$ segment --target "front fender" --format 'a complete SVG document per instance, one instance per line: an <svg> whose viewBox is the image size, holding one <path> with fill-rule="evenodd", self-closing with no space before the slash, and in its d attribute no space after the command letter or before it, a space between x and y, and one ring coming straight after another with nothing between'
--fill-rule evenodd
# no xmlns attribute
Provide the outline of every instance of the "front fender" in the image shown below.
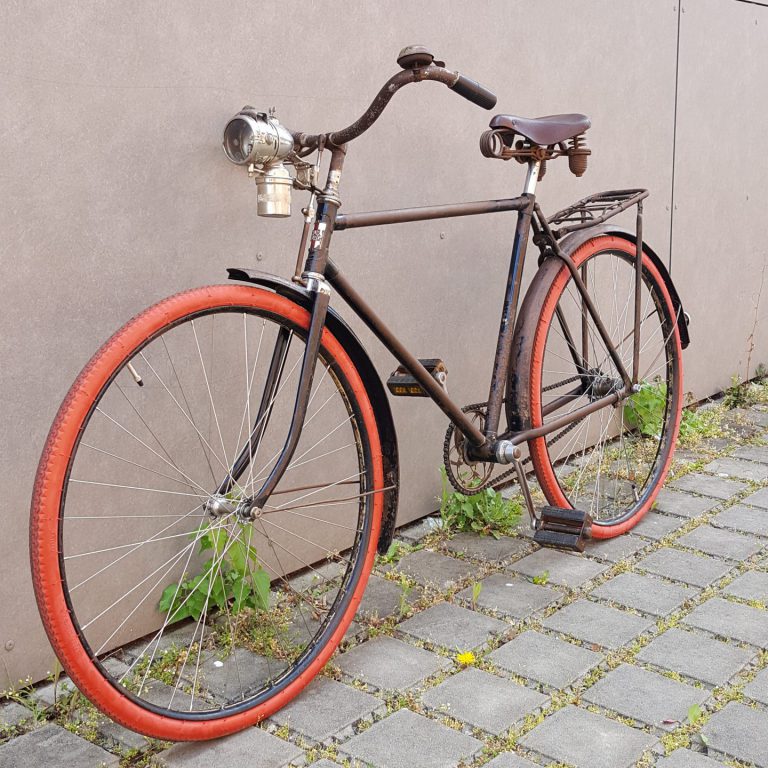
<svg viewBox="0 0 768 768"><path fill-rule="evenodd" d="M394 533L398 505L399 483L398 445L394 422L387 395L379 375L364 348L350 327L333 308L328 307L326 325L335 338L340 342L356 367L369 393L379 431L383 459L384 485L392 489L385 492L383 518L377 547L380 554L385 554L391 544ZM242 268L228 268L229 279L258 285L288 298L311 312L313 295L302 287L280 277L268 273Z"/></svg>
<svg viewBox="0 0 768 768"><path fill-rule="evenodd" d="M559 246L564 253L573 254L584 242L602 235L612 235L623 238L632 243L637 244L636 234L628 230L609 224L605 224L582 230L569 234L560 241ZM676 314L684 320L679 325L679 329L682 349L686 349L690 343L688 327L689 316L684 312L681 300L667 268L657 254L649 247L647 243L643 241L643 249L658 270L664 281L671 298Z"/></svg>

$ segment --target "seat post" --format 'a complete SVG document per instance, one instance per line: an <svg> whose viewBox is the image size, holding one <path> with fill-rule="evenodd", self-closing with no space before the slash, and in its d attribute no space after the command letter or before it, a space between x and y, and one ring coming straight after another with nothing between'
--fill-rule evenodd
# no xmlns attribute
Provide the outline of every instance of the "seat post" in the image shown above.
<svg viewBox="0 0 768 768"><path fill-rule="evenodd" d="M535 191L540 169L540 160L530 160L528 163L528 169L524 187L523 194L535 195Z"/></svg>

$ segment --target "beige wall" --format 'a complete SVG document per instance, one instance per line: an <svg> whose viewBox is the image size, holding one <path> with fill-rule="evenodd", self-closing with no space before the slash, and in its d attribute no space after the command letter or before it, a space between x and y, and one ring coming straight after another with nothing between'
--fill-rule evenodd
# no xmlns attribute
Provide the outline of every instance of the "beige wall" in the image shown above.
<svg viewBox="0 0 768 768"><path fill-rule="evenodd" d="M282 122L311 132L339 128L356 118L395 66L395 54L405 43L424 42L454 67L490 86L499 94L499 110L529 115L581 110L592 117L590 170L580 181L569 175L564 163L553 164L538 194L545 211L600 189L645 185L651 189L645 236L667 262L672 235L672 269L692 320L687 387L700 397L726 386L732 373L745 374L749 335L756 329L752 365L768 360L767 283L761 309L755 312L761 269L768 261L764 232L768 167L763 145L768 112L763 98L768 70L768 9L731 0L685 0L680 14L675 0L551 0L533 5L515 0L429 2L263 4L250 1L99 3L5 0L0 11L0 279L5 291L0 311L0 490L3 536L0 552L0 688L27 675L39 677L54 664L34 607L27 561L27 515L32 478L46 430L65 391L93 350L115 327L148 303L179 289L223 278L228 265L257 266L287 276L295 257L299 220L269 221L255 217L255 191L241 170L227 164L219 147L222 125L243 103L277 107ZM334 258L420 356L440 356L448 363L452 394L464 403L485 399L514 222L508 215L339 233L334 240ZM482 159L476 145L490 115L432 83L402 91L372 131L353 145L342 186L346 211L507 196L520 191L521 167ZM403 459L401 522L420 516L434 505L445 419L430 403L405 399L393 402ZM377 348L373 358L385 376L394 364ZM680 62L676 120L675 75Z"/></svg>

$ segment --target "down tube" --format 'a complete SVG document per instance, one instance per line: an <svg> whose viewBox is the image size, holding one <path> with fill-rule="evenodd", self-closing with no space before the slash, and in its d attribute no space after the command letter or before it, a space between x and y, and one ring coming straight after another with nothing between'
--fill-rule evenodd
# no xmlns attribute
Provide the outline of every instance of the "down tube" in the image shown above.
<svg viewBox="0 0 768 768"><path fill-rule="evenodd" d="M529 201L527 206L519 212L517 222L500 324L499 333L488 399L485 432L487 438L493 440L497 437L501 410L510 360L512 340L514 330L531 219L536 199L533 195L525 194Z"/></svg>

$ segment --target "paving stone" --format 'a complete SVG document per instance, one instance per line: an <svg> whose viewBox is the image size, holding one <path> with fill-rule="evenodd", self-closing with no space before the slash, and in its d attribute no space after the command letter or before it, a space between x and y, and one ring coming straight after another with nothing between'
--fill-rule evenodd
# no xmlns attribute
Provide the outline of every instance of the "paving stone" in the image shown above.
<svg viewBox="0 0 768 768"><path fill-rule="evenodd" d="M503 536L498 539L488 536L481 536L469 533L458 533L445 545L448 550L455 553L462 553L471 558L485 562L499 563L503 562L530 550L530 544L524 540Z"/></svg>
<svg viewBox="0 0 768 768"><path fill-rule="evenodd" d="M626 536L618 536L611 539L603 540L590 540L585 547L584 554L595 558L601 560L613 563L618 562L636 553L651 544L640 537Z"/></svg>
<svg viewBox="0 0 768 768"><path fill-rule="evenodd" d="M506 752L498 755L492 760L483 767L485 768L541 768L538 765L511 752Z"/></svg>
<svg viewBox="0 0 768 768"><path fill-rule="evenodd" d="M559 690L567 687L586 674L603 660L602 655L590 650L536 631L526 631L500 647L489 655L489 659L500 668Z"/></svg>
<svg viewBox="0 0 768 768"><path fill-rule="evenodd" d="M611 672L582 694L583 699L611 711L630 718L643 724L670 731L677 727L677 723L665 723L666 720L684 721L691 706L702 703L710 696L709 692L638 667L622 664Z"/></svg>
<svg viewBox="0 0 768 768"><path fill-rule="evenodd" d="M657 616L663 616L676 610L687 600L697 593L696 589L689 587L673 585L666 582L636 573L631 572L620 574L593 590L592 595L624 606Z"/></svg>
<svg viewBox="0 0 768 768"><path fill-rule="evenodd" d="M451 666L451 662L446 659L388 636L379 636L357 646L337 657L336 662L340 669L347 675L371 685L380 690L403 690L418 684L435 673Z"/></svg>
<svg viewBox="0 0 768 768"><path fill-rule="evenodd" d="M745 560L760 551L765 543L748 536L738 533L706 525L701 525L678 539L677 543L683 546L727 559L738 561Z"/></svg>
<svg viewBox="0 0 768 768"><path fill-rule="evenodd" d="M655 639L637 655L639 660L686 676L714 686L723 685L742 669L756 654L741 648L731 646L704 635L672 628Z"/></svg>
<svg viewBox="0 0 768 768"><path fill-rule="evenodd" d="M288 625L285 631L286 638L297 645L304 646L312 639L320 628L322 622L320 618L313 617L311 609L301 601L290 616ZM342 644L358 638L364 635L366 630L357 621L352 621L349 626L342 640Z"/></svg>
<svg viewBox="0 0 768 768"><path fill-rule="evenodd" d="M768 706L768 667L757 673L757 676L748 684L744 687L744 694L751 698Z"/></svg>
<svg viewBox="0 0 768 768"><path fill-rule="evenodd" d="M768 537L768 509L736 505L725 510L714 517L711 522L714 525Z"/></svg>
<svg viewBox="0 0 768 768"><path fill-rule="evenodd" d="M708 556L691 553L669 548L662 548L651 553L637 564L638 568L670 579L703 588L721 579L733 568L733 564L724 562Z"/></svg>
<svg viewBox="0 0 768 768"><path fill-rule="evenodd" d="M747 489L747 483L699 473L689 473L673 483L670 487L720 499L728 499L732 496Z"/></svg>
<svg viewBox="0 0 768 768"><path fill-rule="evenodd" d="M397 563L396 570L409 576L423 586L432 585L442 589L447 589L471 575L474 570L474 566L468 562L427 550L419 550L407 554Z"/></svg>
<svg viewBox="0 0 768 768"><path fill-rule="evenodd" d="M743 499L743 503L749 505L763 508L764 509L768 509L768 487L762 488Z"/></svg>
<svg viewBox="0 0 768 768"><path fill-rule="evenodd" d="M97 732L106 745L115 747L125 750L133 750L140 751L146 749L150 743L147 738L140 734L130 730L109 719L103 719L96 727Z"/></svg>
<svg viewBox="0 0 768 768"><path fill-rule="evenodd" d="M768 412L759 409L755 407L756 408L740 408L734 409L730 412L756 425L764 427L768 427Z"/></svg>
<svg viewBox="0 0 768 768"><path fill-rule="evenodd" d="M532 583L528 580L505 573L497 573L481 581L482 588L477 600L477 606L508 617L523 619L561 599L564 595L557 590ZM469 587L458 594L459 598L471 605L473 595L473 588Z"/></svg>
<svg viewBox="0 0 768 768"><path fill-rule="evenodd" d="M542 548L511 565L510 569L529 577L535 577L548 573L547 583L576 588L607 570L608 566L600 564L586 558L568 554L549 548Z"/></svg>
<svg viewBox="0 0 768 768"><path fill-rule="evenodd" d="M430 533L441 527L441 521L439 517L430 516L422 519L410 525L405 526L397 530L396 534L398 538L410 544L418 543L422 539Z"/></svg>
<svg viewBox="0 0 768 768"><path fill-rule="evenodd" d="M312 763L308 768L341 768L338 763L329 760L324 758L320 760Z"/></svg>
<svg viewBox="0 0 768 768"><path fill-rule="evenodd" d="M115 656L102 660L102 664L112 677L119 680L125 673L129 671L129 666L120 659Z"/></svg>
<svg viewBox="0 0 768 768"><path fill-rule="evenodd" d="M739 458L768 464L768 446L745 446L734 451L733 456Z"/></svg>
<svg viewBox="0 0 768 768"><path fill-rule="evenodd" d="M199 697L195 697L194 702L192 697L182 691L157 680L151 679L147 681L142 691L142 698L160 707L167 708L172 704L172 708L178 710L192 710L208 708L210 705Z"/></svg>
<svg viewBox="0 0 768 768"><path fill-rule="evenodd" d="M345 570L345 564L340 562L327 562L321 565L317 565L306 569L299 575L289 579L289 583L294 590L298 592L306 592L307 590L320 588L323 589L333 585L343 574Z"/></svg>
<svg viewBox="0 0 768 768"><path fill-rule="evenodd" d="M598 646L611 649L618 649L651 627L653 623L647 619L587 600L580 599L558 611L543 621L543 626Z"/></svg>
<svg viewBox="0 0 768 768"><path fill-rule="evenodd" d="M418 585L406 592L400 584L373 574L369 578L357 615L369 619L383 619L392 616L399 618L402 614L402 610L419 599L423 591Z"/></svg>
<svg viewBox="0 0 768 768"><path fill-rule="evenodd" d="M499 735L524 719L526 715L540 709L549 702L549 697L506 679L475 668L468 668L456 675L450 677L434 688L428 690L422 697L424 704L434 710L495 735Z"/></svg>
<svg viewBox="0 0 768 768"><path fill-rule="evenodd" d="M707 497L696 496L669 488L664 487L659 493L656 499L656 507L659 511L687 518L694 518L706 513L719 504L718 500Z"/></svg>
<svg viewBox="0 0 768 768"><path fill-rule="evenodd" d="M74 692L76 688L68 676L61 676L58 681L44 684L33 689L29 695L29 699L38 706L44 709L48 709L54 706L56 702L68 696Z"/></svg>
<svg viewBox="0 0 768 768"><path fill-rule="evenodd" d="M198 682L201 693L219 702L225 702L242 699L243 692L256 687L261 687L266 681L279 675L286 667L285 662L258 655L242 647L237 647L230 655L224 656L214 653L210 654L201 661Z"/></svg>
<svg viewBox="0 0 768 768"><path fill-rule="evenodd" d="M314 743L328 743L335 737L340 740L351 734L353 724L386 710L386 705L378 698L328 678L318 677L295 699L271 716L271 720L279 726L287 725L291 729Z"/></svg>
<svg viewBox="0 0 768 768"><path fill-rule="evenodd" d="M29 709L14 701L9 701L0 705L0 730L18 726L35 717Z"/></svg>
<svg viewBox="0 0 768 768"><path fill-rule="evenodd" d="M153 633L129 645L122 648L122 654L129 659L133 659L146 652L148 658L154 651L155 655L172 647L189 648L197 631L197 626L195 622L190 620L181 623L170 630L164 631L159 639L155 639Z"/></svg>
<svg viewBox="0 0 768 768"><path fill-rule="evenodd" d="M725 451L731 443L728 437L719 437L715 438L709 438L702 441L697 445L703 459L704 453L719 453ZM735 419L730 419L726 413L724 421L731 426L736 427ZM751 430L745 433L748 437L754 434Z"/></svg>
<svg viewBox="0 0 768 768"><path fill-rule="evenodd" d="M646 514L635 527L630 530L632 534L637 535L657 541L662 539L675 530L685 524L685 521L678 517L661 514L651 511Z"/></svg>
<svg viewBox="0 0 768 768"><path fill-rule="evenodd" d="M722 591L726 594L731 595L747 600L758 600L768 605L768 573L761 571L747 571L732 582Z"/></svg>
<svg viewBox="0 0 768 768"><path fill-rule="evenodd" d="M467 651L477 648L485 643L493 636L506 632L510 628L506 623L459 606L447 603L440 603L418 613L398 626L399 630L411 636L437 646L459 651Z"/></svg>
<svg viewBox="0 0 768 768"><path fill-rule="evenodd" d="M728 768L724 764L702 754L684 748L680 748L671 753L667 758L660 758L656 764L657 768Z"/></svg>
<svg viewBox="0 0 768 768"><path fill-rule="evenodd" d="M22 736L12 739L0 747L0 768L36 768L41 765L47 768L111 768L119 765L119 758L57 725L50 724L41 728L33 730Z"/></svg>
<svg viewBox="0 0 768 768"><path fill-rule="evenodd" d="M631 768L645 749L655 744L657 739L648 734L585 710L570 705L557 711L521 739L521 745L540 754L549 760L566 763L577 768Z"/></svg>
<svg viewBox="0 0 768 768"><path fill-rule="evenodd" d="M456 768L461 761L469 762L484 748L481 741L405 709L401 709L340 746L342 754L373 768Z"/></svg>
<svg viewBox="0 0 768 768"><path fill-rule="evenodd" d="M768 612L742 604L735 603L719 598L712 598L693 610L684 620L685 624L709 631L717 635L727 638L742 641L761 648L768 648Z"/></svg>
<svg viewBox="0 0 768 768"><path fill-rule="evenodd" d="M172 768L209 768L214 765L225 766L238 766L253 765L256 758L259 768L283 768L303 757L303 750L291 743L283 740L259 728L251 727L231 736L213 741L177 744L158 755L162 765Z"/></svg>
<svg viewBox="0 0 768 768"><path fill-rule="evenodd" d="M721 476L733 477L738 479L756 482L762 482L768 479L768 467L758 463L741 460L737 458L727 457L720 457L706 465L702 470Z"/></svg>
<svg viewBox="0 0 768 768"><path fill-rule="evenodd" d="M758 711L737 702L731 702L719 712L715 713L701 731L707 740L708 752L714 752L716 756L732 758L748 763L752 763L758 768L765 768L768 764L768 712Z"/></svg>

